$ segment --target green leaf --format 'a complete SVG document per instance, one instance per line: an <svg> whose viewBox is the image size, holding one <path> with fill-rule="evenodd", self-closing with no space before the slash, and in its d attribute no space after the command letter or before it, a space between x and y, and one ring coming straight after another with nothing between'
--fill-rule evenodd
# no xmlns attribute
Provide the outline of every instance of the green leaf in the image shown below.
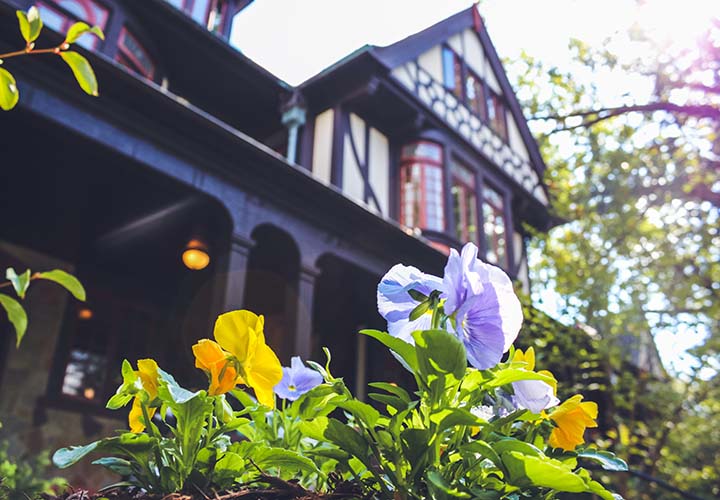
<svg viewBox="0 0 720 500"><path fill-rule="evenodd" d="M424 456L428 450L428 444L432 436L431 430L425 429L419 429L409 428L401 432L401 442L404 458L412 465L413 469L423 468L420 460Z"/></svg>
<svg viewBox="0 0 720 500"><path fill-rule="evenodd" d="M61 58L66 62L71 69L80 87L88 94L94 96L98 96L98 84L93 70L87 59L78 53L73 51L64 51L60 53Z"/></svg>
<svg viewBox="0 0 720 500"><path fill-rule="evenodd" d="M0 305L2 305L6 312L9 320L13 325L16 332L16 345L18 348L26 331L28 323L27 315L21 304L14 299L4 294L0 294Z"/></svg>
<svg viewBox="0 0 720 500"><path fill-rule="evenodd" d="M471 496L469 493L461 491L447 483L440 472L433 469L426 472L427 484L434 493L433 498L443 497L444 498L468 498Z"/></svg>
<svg viewBox="0 0 720 500"><path fill-rule="evenodd" d="M24 299L27 290L30 282L30 278L31 274L29 269L20 275L17 275L14 269L11 267L6 269L6 278L10 281L18 296L22 299Z"/></svg>
<svg viewBox="0 0 720 500"><path fill-rule="evenodd" d="M21 34L27 43L31 43L37 39L42 29L43 25L38 9L34 6L31 6L27 13L18 10L16 13L18 18Z"/></svg>
<svg viewBox="0 0 720 500"><path fill-rule="evenodd" d="M367 330L361 330L359 333L372 337L379 341L391 350L401 357L411 371L417 372L417 356L414 347L410 344L398 338L392 336L387 333L376 330Z"/></svg>
<svg viewBox="0 0 720 500"><path fill-rule="evenodd" d="M104 34L100 27L96 26L90 27L87 23L81 22L76 22L68 29L65 40L66 43L73 43L85 34L90 33L94 34L103 41L104 39Z"/></svg>
<svg viewBox="0 0 720 500"><path fill-rule="evenodd" d="M486 387L498 387L522 380L539 380L551 385L556 382L553 377L520 368L505 368L495 373L494 378L486 383Z"/></svg>
<svg viewBox="0 0 720 500"><path fill-rule="evenodd" d="M376 382L372 383L369 383L368 386L386 391L397 396L405 402L409 404L411 400L410 396L406 390L394 384L382 382Z"/></svg>
<svg viewBox="0 0 720 500"><path fill-rule="evenodd" d="M492 447L500 454L512 451L521 453L525 455L546 458L542 451L529 443L512 438L504 438L492 443Z"/></svg>
<svg viewBox="0 0 720 500"><path fill-rule="evenodd" d="M72 446L60 449L55 452L52 458L53 464L57 467L63 469L73 465L83 458L97 449L105 440L99 440L83 446Z"/></svg>
<svg viewBox="0 0 720 500"><path fill-rule="evenodd" d="M76 277L60 269L56 269L51 271L36 273L36 276L41 279L52 281L62 286L72 294L77 299L81 301L86 301L86 293L84 287Z"/></svg>
<svg viewBox="0 0 720 500"><path fill-rule="evenodd" d="M443 330L426 330L414 332L413 336L416 343L415 347L419 369L426 374L433 374L451 375L457 380L462 380L467 367L467 358L464 346L457 337Z"/></svg>
<svg viewBox="0 0 720 500"><path fill-rule="evenodd" d="M428 300L422 302L412 310L409 316L409 321L415 321L426 313L430 308L431 302Z"/></svg>
<svg viewBox="0 0 720 500"><path fill-rule="evenodd" d="M582 458L593 460L601 465L603 469L610 471L627 471L628 467L626 462L614 454L610 452L592 449L588 448L578 452L577 455Z"/></svg>
<svg viewBox="0 0 720 500"><path fill-rule="evenodd" d="M413 289L408 289L407 292L413 300L417 301L418 302L423 302L427 300L429 296L427 296L421 292L418 291Z"/></svg>
<svg viewBox="0 0 720 500"><path fill-rule="evenodd" d="M123 407L128 404L133 397L133 395L128 393L116 393L109 399L106 405L106 408L114 410Z"/></svg>
<svg viewBox="0 0 720 500"><path fill-rule="evenodd" d="M478 426L483 424L484 422L467 410L459 408L450 408L446 416L444 416L438 425L437 433L456 426Z"/></svg>
<svg viewBox="0 0 720 500"><path fill-rule="evenodd" d="M504 465L498 453L491 445L484 441L480 440L475 440L463 446L460 451L467 451L478 454L494 463L496 467L497 467L503 471L503 473L507 473Z"/></svg>
<svg viewBox="0 0 720 500"><path fill-rule="evenodd" d="M340 448L350 454L355 456L367 464L368 456L368 445L363 437L356 431L350 427L336 419L333 418L328 420L328 425L324 433L324 438L335 444Z"/></svg>
<svg viewBox="0 0 720 500"><path fill-rule="evenodd" d="M315 465L312 460L293 451L281 448L267 447L262 446L255 448L251 451L250 456L255 463L259 468L264 470L271 469L282 471L284 475L288 473L292 475L297 472L311 474L320 474L319 470Z"/></svg>
<svg viewBox="0 0 720 500"><path fill-rule="evenodd" d="M131 462L122 458L112 457L103 457L93 461L91 464L100 465L122 476L129 476L134 473Z"/></svg>
<svg viewBox="0 0 720 500"><path fill-rule="evenodd" d="M374 428L377 422L380 417L380 413L373 407L365 403L355 400L350 400L338 404L337 406L351 413L354 417L362 422L367 428Z"/></svg>
<svg viewBox="0 0 720 500"><path fill-rule="evenodd" d="M329 422L328 418L323 416L312 419L313 420L302 421L298 423L298 427L302 435L318 441L324 441L324 434Z"/></svg>
<svg viewBox="0 0 720 500"><path fill-rule="evenodd" d="M0 108L6 111L13 109L19 100L19 93L16 82L12 74L3 68L0 68Z"/></svg>
<svg viewBox="0 0 720 500"><path fill-rule="evenodd" d="M583 479L574 473L568 466L557 460L546 457L529 456L517 451L509 451L501 454L502 459L510 474L510 481L517 486L526 483L536 486L550 488L558 491L576 493L589 491L589 487Z"/></svg>

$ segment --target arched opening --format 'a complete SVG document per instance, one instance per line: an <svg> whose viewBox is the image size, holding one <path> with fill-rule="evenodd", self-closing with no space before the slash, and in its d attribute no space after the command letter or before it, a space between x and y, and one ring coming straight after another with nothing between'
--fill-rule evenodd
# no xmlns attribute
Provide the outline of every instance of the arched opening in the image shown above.
<svg viewBox="0 0 720 500"><path fill-rule="evenodd" d="M289 364L290 357L294 354L298 293L298 284L300 265L300 254L296 244L289 234L272 225L260 225L251 234L255 244L249 253L248 260L245 299L245 308L265 316L265 334L267 343L274 349L283 364Z"/></svg>
<svg viewBox="0 0 720 500"><path fill-rule="evenodd" d="M394 382L405 385L408 380L405 371L384 346L375 340L357 333L363 329L386 330L386 323L377 311L376 290L380 277L347 261L327 253L318 260L318 266L322 271L316 283L313 311L313 360L324 361L322 347L328 347L332 355L331 370L334 376L343 377L347 385L356 396L364 399L367 382L378 381Z"/></svg>

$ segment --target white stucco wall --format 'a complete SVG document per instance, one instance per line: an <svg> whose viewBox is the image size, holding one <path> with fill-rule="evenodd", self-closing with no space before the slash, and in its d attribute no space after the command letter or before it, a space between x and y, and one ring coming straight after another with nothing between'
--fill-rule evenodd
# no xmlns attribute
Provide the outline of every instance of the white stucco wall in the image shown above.
<svg viewBox="0 0 720 500"><path fill-rule="evenodd" d="M326 184L330 184L331 180L332 150L332 138L334 117L334 113L333 109L329 109L317 115L315 119L313 149L312 171L313 175Z"/></svg>

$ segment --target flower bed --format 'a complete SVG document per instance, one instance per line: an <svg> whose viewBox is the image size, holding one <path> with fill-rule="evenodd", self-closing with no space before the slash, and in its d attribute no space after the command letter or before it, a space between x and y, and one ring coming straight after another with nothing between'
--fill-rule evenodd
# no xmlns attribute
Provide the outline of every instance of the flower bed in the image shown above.
<svg viewBox="0 0 720 500"><path fill-rule="evenodd" d="M549 371L536 371L534 349L516 350L512 347L522 324L522 310L506 273L477 259L477 247L468 243L460 254L451 251L443 278L429 275L409 266L395 265L378 285L378 309L388 323L388 333L371 330L361 332L384 344L412 375L417 386L410 390L387 382L371 383L373 406L354 398L341 378L333 377L330 352L324 365L294 358L290 367L282 368L272 349L265 344L262 317L246 310L222 314L215 323L214 340L204 339L193 346L197 367L208 375L209 389L190 392L150 359L122 363L123 383L106 406L114 410L130 404L129 431L85 445L58 450L52 459L60 467L68 467L89 455L100 456L93 463L106 467L125 478L102 496L124 498L362 498L412 499L419 498L553 498L557 492L593 493L606 500L617 499L579 465L590 460L612 470L622 470L626 465L611 454L583 445L584 429L595 426L598 406L575 395L561 403L556 396L557 381ZM77 500L87 493L75 492L58 498ZM255 398L236 386L251 388Z"/></svg>

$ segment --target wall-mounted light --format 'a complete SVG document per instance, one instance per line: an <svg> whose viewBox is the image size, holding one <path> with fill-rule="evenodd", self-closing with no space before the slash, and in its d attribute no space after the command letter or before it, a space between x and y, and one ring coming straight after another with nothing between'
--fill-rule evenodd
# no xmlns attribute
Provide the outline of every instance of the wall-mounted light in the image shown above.
<svg viewBox="0 0 720 500"><path fill-rule="evenodd" d="M182 260L184 264L188 269L196 271L206 268L210 262L210 257L207 245L201 240L194 238L187 243L182 254Z"/></svg>
<svg viewBox="0 0 720 500"><path fill-rule="evenodd" d="M83 396L87 399L91 399L90 400L95 398L95 392L94 388L90 387L86 387L83 392Z"/></svg>
<svg viewBox="0 0 720 500"><path fill-rule="evenodd" d="M92 319L93 315L93 311L89 308L85 307L83 307L78 310L78 318L81 320L88 320Z"/></svg>

